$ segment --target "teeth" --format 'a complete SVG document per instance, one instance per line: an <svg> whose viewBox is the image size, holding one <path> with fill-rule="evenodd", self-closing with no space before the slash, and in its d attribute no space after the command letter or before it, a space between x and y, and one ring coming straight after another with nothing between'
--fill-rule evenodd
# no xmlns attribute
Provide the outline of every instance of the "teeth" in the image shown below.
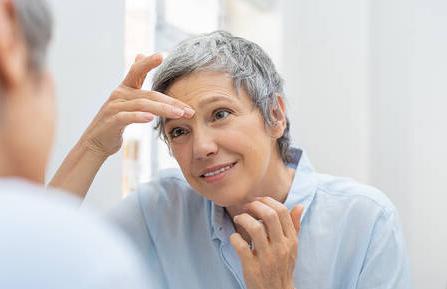
<svg viewBox="0 0 447 289"><path fill-rule="evenodd" d="M231 168L232 166L233 165L229 165L227 166L222 168L218 170L204 174L205 177L213 176L221 173Z"/></svg>

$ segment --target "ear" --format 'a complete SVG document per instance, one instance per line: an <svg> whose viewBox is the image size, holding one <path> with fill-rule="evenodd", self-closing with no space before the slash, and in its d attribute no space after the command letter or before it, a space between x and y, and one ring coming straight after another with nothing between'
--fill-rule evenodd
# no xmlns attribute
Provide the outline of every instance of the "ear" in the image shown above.
<svg viewBox="0 0 447 289"><path fill-rule="evenodd" d="M280 138L283 134L286 127L287 123L286 111L284 98L280 95L276 95L276 106L272 108L270 112L273 123L270 128L272 136L276 139Z"/></svg>
<svg viewBox="0 0 447 289"><path fill-rule="evenodd" d="M26 51L15 7L12 0L0 0L0 86L2 90L7 92L20 86L27 72L27 64Z"/></svg>

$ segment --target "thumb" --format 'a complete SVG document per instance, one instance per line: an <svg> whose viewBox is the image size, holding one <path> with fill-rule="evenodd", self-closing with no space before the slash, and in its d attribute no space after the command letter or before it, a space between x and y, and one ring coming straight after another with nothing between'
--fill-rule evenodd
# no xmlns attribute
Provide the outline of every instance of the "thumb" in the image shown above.
<svg viewBox="0 0 447 289"><path fill-rule="evenodd" d="M300 231L301 223L301 217L304 210L304 206L302 205L297 205L291 210L290 215L295 229L297 233Z"/></svg>
<svg viewBox="0 0 447 289"><path fill-rule="evenodd" d="M131 67L122 84L129 87L136 89L140 89L141 88L146 77L149 71L150 71L161 64L163 60L162 55L159 53L150 56L138 55L136 56L135 61Z"/></svg>
<svg viewBox="0 0 447 289"><path fill-rule="evenodd" d="M137 54L135 58L134 62L138 62L145 58L145 55L143 54Z"/></svg>

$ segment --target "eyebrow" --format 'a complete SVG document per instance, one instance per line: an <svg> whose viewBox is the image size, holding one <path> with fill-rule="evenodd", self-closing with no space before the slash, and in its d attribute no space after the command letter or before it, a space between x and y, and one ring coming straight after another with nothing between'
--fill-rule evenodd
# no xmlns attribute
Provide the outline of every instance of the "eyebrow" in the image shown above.
<svg viewBox="0 0 447 289"><path fill-rule="evenodd" d="M231 98L229 97L219 95L215 95L215 96L208 97L200 101L198 105L199 108L207 104L220 101L231 101ZM164 122L165 126L169 121L174 120L174 119L169 118L165 118Z"/></svg>

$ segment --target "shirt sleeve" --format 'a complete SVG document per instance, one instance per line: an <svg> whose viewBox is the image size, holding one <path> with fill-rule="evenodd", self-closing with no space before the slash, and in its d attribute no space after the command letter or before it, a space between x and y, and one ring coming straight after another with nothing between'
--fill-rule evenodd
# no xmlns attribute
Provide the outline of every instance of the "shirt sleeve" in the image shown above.
<svg viewBox="0 0 447 289"><path fill-rule="evenodd" d="M408 289L412 288L411 281L408 256L402 230L395 210L389 212L385 212L377 219L366 255L358 281L356 289Z"/></svg>

